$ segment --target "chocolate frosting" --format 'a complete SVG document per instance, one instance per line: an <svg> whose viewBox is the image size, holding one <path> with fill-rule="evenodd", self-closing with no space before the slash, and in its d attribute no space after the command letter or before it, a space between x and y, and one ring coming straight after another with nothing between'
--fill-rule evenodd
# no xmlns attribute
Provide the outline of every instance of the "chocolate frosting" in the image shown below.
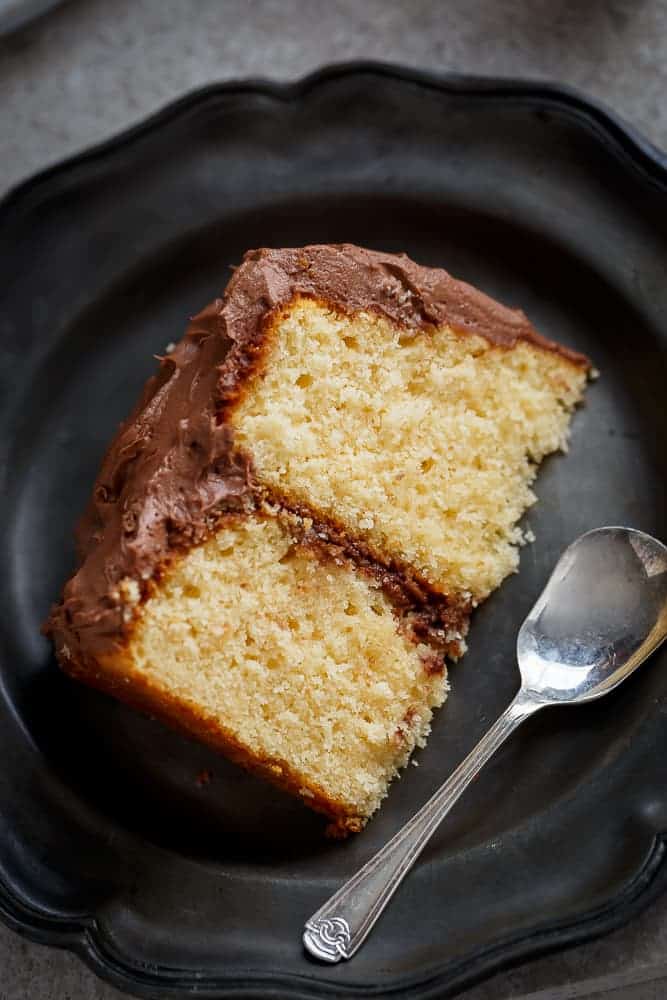
<svg viewBox="0 0 667 1000"><path fill-rule="evenodd" d="M256 500L250 460L234 448L233 431L227 418L248 374L260 359L265 321L271 312L299 296L312 297L342 311L373 311L414 332L445 323L459 331L481 335L500 348L512 348L521 340L563 356L577 366L590 367L587 358L539 335L522 312L508 309L443 270L418 266L406 256L369 251L352 245L250 250L232 277L225 294L192 319L185 335L169 355L160 359L159 372L149 379L134 411L121 426L104 459L89 505L77 530L79 569L68 583L44 630L55 638L61 656L93 658L120 645L132 613L124 602L121 583L126 577L138 582L143 594L173 553L205 539L223 511L251 510Z"/></svg>

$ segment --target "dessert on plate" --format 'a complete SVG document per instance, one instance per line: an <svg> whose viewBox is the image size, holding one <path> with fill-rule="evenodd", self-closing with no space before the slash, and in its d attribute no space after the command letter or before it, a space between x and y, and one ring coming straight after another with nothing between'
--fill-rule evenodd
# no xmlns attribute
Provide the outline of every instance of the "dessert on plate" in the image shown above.
<svg viewBox="0 0 667 1000"><path fill-rule="evenodd" d="M462 656L471 611L517 568L522 514L535 500L531 485L542 457L566 446L571 412L582 396L590 364L585 357L539 335L522 313L506 308L440 269L420 267L407 257L343 245L249 251L220 298L193 318L182 341L165 357L106 454L78 535L80 563L46 625L64 671L188 732L287 789L330 818L331 833L358 831L378 807L392 778L428 736L432 715L447 694L446 661Z"/></svg>

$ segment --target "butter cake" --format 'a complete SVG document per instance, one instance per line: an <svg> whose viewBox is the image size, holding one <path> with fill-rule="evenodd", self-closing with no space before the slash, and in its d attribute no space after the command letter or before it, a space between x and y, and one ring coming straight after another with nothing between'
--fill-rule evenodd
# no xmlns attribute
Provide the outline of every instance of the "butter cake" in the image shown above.
<svg viewBox="0 0 667 1000"><path fill-rule="evenodd" d="M306 804L328 816L337 835L359 830L378 807L392 778L427 737L433 711L447 696L446 660L463 654L470 611L516 569L523 535L517 521L536 498L530 487L543 456L566 446L570 414L582 395L590 365L585 357L539 335L521 312L506 308L442 270L418 266L408 258L344 245L249 251L223 296L193 318L184 337L165 358L108 450L78 533L80 564L46 626L65 672L175 725L301 797Z"/></svg>

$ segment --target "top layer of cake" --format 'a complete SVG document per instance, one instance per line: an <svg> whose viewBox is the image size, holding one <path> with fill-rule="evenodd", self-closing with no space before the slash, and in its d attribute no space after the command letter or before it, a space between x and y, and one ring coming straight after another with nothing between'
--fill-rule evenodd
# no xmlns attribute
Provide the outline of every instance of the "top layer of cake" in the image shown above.
<svg viewBox="0 0 667 1000"><path fill-rule="evenodd" d="M288 304L307 299L343 315L360 314L399 326L405 339L445 327L462 337L482 338L503 353L524 345L584 372L589 364L584 357L540 336L521 312L507 309L441 270L419 267L407 258L346 246L252 251L230 281L224 300L218 300L193 319L186 335L148 383L139 404L119 432L104 461L89 508L79 530L80 569L66 587L63 604L56 613L66 623L68 636L85 638L85 653L91 655L114 648L122 639L128 607L121 588L124 580L149 581L175 552L206 539L221 511L249 510L257 503L257 482L250 448L237 448L237 433L230 416L235 407L242 407L252 375L260 370L266 355L266 332Z"/></svg>

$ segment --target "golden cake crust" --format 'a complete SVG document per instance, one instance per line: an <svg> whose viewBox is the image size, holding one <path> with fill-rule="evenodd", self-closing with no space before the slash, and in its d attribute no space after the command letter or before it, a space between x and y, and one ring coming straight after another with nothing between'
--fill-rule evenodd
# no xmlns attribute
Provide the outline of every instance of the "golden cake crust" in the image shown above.
<svg viewBox="0 0 667 1000"><path fill-rule="evenodd" d="M363 829L367 818L356 814L353 810L330 797L314 783L295 773L288 762L281 759L264 757L248 751L221 722L169 693L135 670L131 653L132 632L130 630L125 644L113 653L93 658L71 659L61 654L60 667L72 678L113 697L132 708L161 721L185 735L195 738L244 768L303 801L313 810L328 818L327 835L337 839Z"/></svg>

